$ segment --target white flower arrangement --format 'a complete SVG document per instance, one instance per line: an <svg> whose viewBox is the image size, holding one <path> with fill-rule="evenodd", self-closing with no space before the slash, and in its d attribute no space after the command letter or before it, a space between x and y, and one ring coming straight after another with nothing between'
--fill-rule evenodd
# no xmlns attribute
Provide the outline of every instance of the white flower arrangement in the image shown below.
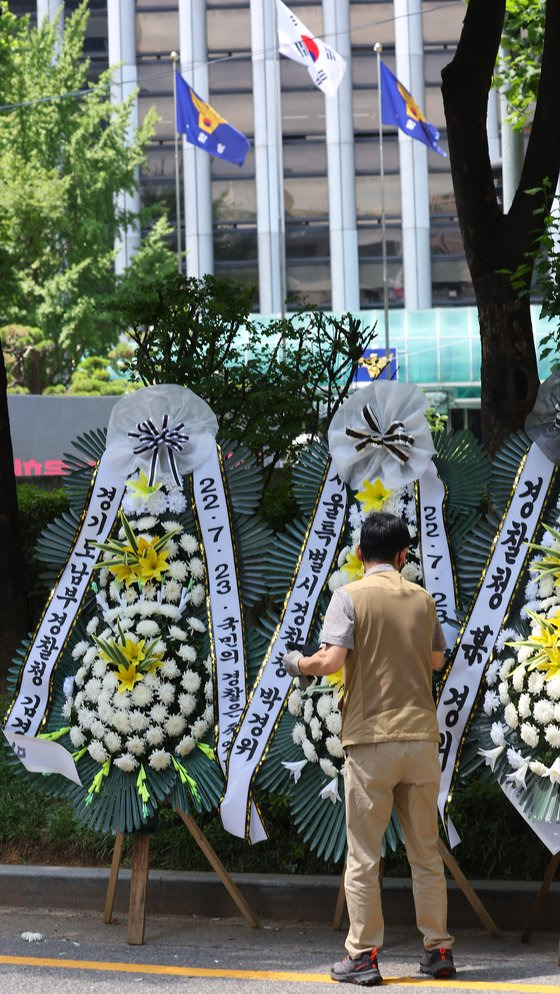
<svg viewBox="0 0 560 994"><path fill-rule="evenodd" d="M308 762L318 763L322 771L330 780L343 774L344 764L344 754L340 737L341 729L341 715L339 704L341 684L337 678L323 678L304 692L295 686L288 699L288 710L293 717L298 719L292 730L292 741L302 749L304 759Z"/></svg>
<svg viewBox="0 0 560 994"><path fill-rule="evenodd" d="M537 552L529 566L530 576L525 589L525 603L520 613L523 620L528 621L528 631L524 636L510 628L504 628L497 641L497 655L486 675L487 688L483 705L485 714L497 720L492 725L490 735L495 746L507 746L505 754L509 771L504 775L517 789L524 790L530 786L531 776L557 783L557 765L560 761L560 678L560 532L553 528L545 528L536 547ZM490 762L488 752L483 750L486 760Z"/></svg>
<svg viewBox="0 0 560 994"><path fill-rule="evenodd" d="M68 716L72 746L83 754L86 750L107 775L107 763L129 774L138 771L145 764L156 771L168 769L178 758L187 756L214 723L212 674L199 651L204 624L190 612L204 601L204 587L198 582L205 574L197 540L185 532L178 517L187 505L182 490L169 479L150 488L138 473L128 483L117 530L102 548L102 566L96 571L95 586L98 610L87 626L88 641L81 639L71 652L79 667L72 680L66 681L64 713ZM189 595L191 587L197 588L196 605ZM189 617L183 616L188 606Z"/></svg>

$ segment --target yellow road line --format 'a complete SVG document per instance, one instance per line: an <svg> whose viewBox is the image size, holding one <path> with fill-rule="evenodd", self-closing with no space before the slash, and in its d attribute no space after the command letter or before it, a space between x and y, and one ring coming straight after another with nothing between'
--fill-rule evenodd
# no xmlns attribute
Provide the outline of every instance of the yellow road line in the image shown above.
<svg viewBox="0 0 560 994"><path fill-rule="evenodd" d="M327 974L303 973L283 971L266 971L187 967L166 965L101 961L84 961L72 959L54 959L39 957L10 956L0 955L0 965L26 966L122 973L141 973L149 975L281 981L303 983L333 983ZM464 981L457 978L436 983L443 990L514 992L518 994L560 994L560 985L487 981ZM410 977L384 977L384 985L414 986L420 989L434 986L434 979Z"/></svg>

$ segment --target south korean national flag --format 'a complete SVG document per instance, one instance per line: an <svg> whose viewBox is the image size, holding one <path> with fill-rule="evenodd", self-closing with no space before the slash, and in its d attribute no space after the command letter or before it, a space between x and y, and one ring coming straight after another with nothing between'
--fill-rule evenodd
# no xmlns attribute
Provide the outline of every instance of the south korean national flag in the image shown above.
<svg viewBox="0 0 560 994"><path fill-rule="evenodd" d="M306 67L315 85L330 97L335 95L347 67L345 61L337 52L311 32L290 10L281 0L276 0L277 14L277 25L280 53Z"/></svg>

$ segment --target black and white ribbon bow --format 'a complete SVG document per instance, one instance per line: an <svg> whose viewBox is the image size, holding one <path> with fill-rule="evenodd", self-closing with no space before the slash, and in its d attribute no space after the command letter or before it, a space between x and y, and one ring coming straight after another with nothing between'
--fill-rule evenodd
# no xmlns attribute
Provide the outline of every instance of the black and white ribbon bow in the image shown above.
<svg viewBox="0 0 560 994"><path fill-rule="evenodd" d="M382 431L370 405L366 404L362 409L362 417L371 431L366 431L356 428L346 427L346 433L349 437L360 440L355 443L355 447L358 453L370 445L377 447L385 447L392 456L404 465L409 460L409 454L405 451L414 445L413 437L407 434L403 422L395 420L389 426L386 432Z"/></svg>
<svg viewBox="0 0 560 994"><path fill-rule="evenodd" d="M168 427L169 415L165 414L162 419L162 425L159 430L151 419L138 423L136 432L127 432L130 437L139 439L140 444L133 449L134 454L138 454L152 451L148 482L151 487L155 481L161 450L166 452L171 472L177 485L181 485L181 477L178 471L175 459L175 453L182 451L183 443L189 440L189 436L179 431L185 426L183 422L172 428Z"/></svg>

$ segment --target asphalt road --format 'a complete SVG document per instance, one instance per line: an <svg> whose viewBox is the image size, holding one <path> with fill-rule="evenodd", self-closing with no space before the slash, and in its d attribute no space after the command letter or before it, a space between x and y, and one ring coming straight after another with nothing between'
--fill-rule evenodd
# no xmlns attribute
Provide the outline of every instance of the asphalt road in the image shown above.
<svg viewBox="0 0 560 994"><path fill-rule="evenodd" d="M328 976L331 963L343 953L344 932L334 932L327 923L298 922L296 907L293 922L266 920L259 929L251 929L242 918L216 918L147 916L144 946L127 945L127 915L119 917L111 926L103 925L101 912L10 908L0 908L0 994L128 994L133 991L148 994L261 994L332 994L334 987ZM397 993L445 991L517 992L521 994L560 994L560 969L558 965L558 933L535 931L528 946L521 944L519 934L505 933L492 939L482 928L456 931L457 979L433 983L418 973L420 937L411 926L390 927L379 961L385 984ZM41 941L27 942L21 933L41 934ZM342 992L354 989L349 985L339 985Z"/></svg>

